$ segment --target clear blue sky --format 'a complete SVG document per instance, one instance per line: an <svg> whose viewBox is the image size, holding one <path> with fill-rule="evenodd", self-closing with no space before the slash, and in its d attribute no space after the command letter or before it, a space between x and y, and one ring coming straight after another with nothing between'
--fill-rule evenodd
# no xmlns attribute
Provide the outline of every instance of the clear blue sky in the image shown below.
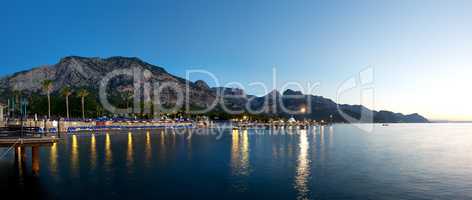
<svg viewBox="0 0 472 200"><path fill-rule="evenodd" d="M52 0L30 1L16 0L2 2L0 9L1 30L0 35L0 76L44 64L54 64L62 57L69 55L104 57L119 55L139 57L148 62L165 67L169 72L185 77L185 69L205 69L214 73L223 82L240 81L247 84L253 81L261 81L270 84L272 67L277 67L278 86L287 81L317 82L321 84L315 93L335 99L337 89L342 82L368 66L375 67L375 110L386 109L408 113L418 112L434 119L463 119L472 120L472 96L470 92L472 69L472 1L409 0L371 1L356 0L326 1L269 0L265 1L249 0L226 0L201 1L165 0L132 1L112 0L107 1L87 0L74 1L66 0ZM360 103L355 93L341 100L341 103ZM250 92L258 94L258 89L247 87Z"/></svg>

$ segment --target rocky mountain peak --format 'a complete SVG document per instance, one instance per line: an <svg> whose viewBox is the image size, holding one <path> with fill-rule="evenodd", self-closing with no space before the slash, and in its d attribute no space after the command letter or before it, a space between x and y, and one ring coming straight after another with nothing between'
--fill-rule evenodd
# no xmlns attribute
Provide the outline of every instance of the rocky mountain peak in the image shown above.
<svg viewBox="0 0 472 200"><path fill-rule="evenodd" d="M302 95L304 94L300 91L296 91L289 89L288 89L284 91L283 94L284 96L289 95Z"/></svg>
<svg viewBox="0 0 472 200"><path fill-rule="evenodd" d="M210 88L206 82L202 80L198 80L195 82L195 86L200 89L209 90Z"/></svg>
<svg viewBox="0 0 472 200"><path fill-rule="evenodd" d="M276 89L273 90L266 95L266 96L275 97L277 98L281 96L281 93Z"/></svg>

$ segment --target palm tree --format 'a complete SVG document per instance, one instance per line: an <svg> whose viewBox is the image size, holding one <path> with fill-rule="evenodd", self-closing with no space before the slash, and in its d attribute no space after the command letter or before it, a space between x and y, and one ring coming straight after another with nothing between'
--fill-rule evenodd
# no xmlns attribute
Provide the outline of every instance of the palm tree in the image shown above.
<svg viewBox="0 0 472 200"><path fill-rule="evenodd" d="M62 96L64 96L66 100L66 112L67 118L70 118L69 109L69 96L72 95L72 89L71 91L70 87L66 86L67 87L62 88L61 92Z"/></svg>
<svg viewBox="0 0 472 200"><path fill-rule="evenodd" d="M89 93L86 89L82 89L77 93L78 97L82 98L81 99L82 109L82 117L85 121L85 96L86 98L89 94Z"/></svg>
<svg viewBox="0 0 472 200"><path fill-rule="evenodd" d="M130 91L126 91L122 93L121 94L122 101L123 99L126 103L126 109L129 109L130 100L132 100L134 96L132 92Z"/></svg>
<svg viewBox="0 0 472 200"><path fill-rule="evenodd" d="M53 89L53 84L52 80L44 80L42 83L42 87L44 92L47 94L48 102L48 114L49 120L51 117L51 100L50 95Z"/></svg>
<svg viewBox="0 0 472 200"><path fill-rule="evenodd" d="M12 107L14 112L16 111L19 112L20 110L20 99L21 91L16 89L14 91L13 89L13 94L14 98Z"/></svg>
<svg viewBox="0 0 472 200"><path fill-rule="evenodd" d="M126 105L126 109L129 110L130 108L130 102L134 97L134 93L132 93L132 92L128 90L121 93L121 98L124 102L125 100ZM133 111L131 107L131 109L131 114ZM127 114L128 115L130 112L127 113Z"/></svg>

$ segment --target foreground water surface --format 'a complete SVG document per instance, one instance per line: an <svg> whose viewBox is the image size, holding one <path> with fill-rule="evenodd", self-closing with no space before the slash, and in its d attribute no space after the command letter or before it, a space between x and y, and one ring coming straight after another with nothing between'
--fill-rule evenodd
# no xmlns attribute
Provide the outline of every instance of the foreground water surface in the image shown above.
<svg viewBox="0 0 472 200"><path fill-rule="evenodd" d="M0 190L4 196L11 194L39 199L138 199L142 198L181 199L453 199L472 199L472 124L395 124L388 126L375 125L373 132L363 130L351 125L337 125L305 130L285 130L276 134L270 130L224 130L220 135L214 130L207 130L210 134L184 134L160 130L127 132L87 133L66 136L65 140L52 146L41 147L39 155L40 167L36 175L32 173L31 153L29 148L24 166L15 162L14 152L9 152L0 161ZM5 152L5 148L0 150L1 155Z"/></svg>

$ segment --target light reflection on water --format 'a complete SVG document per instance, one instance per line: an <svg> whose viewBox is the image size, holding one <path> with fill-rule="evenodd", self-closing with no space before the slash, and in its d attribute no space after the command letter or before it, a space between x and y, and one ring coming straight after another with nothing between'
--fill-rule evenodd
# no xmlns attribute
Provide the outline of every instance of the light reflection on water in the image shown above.
<svg viewBox="0 0 472 200"><path fill-rule="evenodd" d="M15 174L13 182L4 183L9 177L0 177L0 186L34 187L41 191L39 199L48 199L56 197L63 199L79 199L87 190L87 195L94 195L91 199L165 198L196 199L249 199L254 198L291 199L376 199L389 196L393 199L472 199L472 156L472 136L469 132L471 127L459 127L428 125L392 125L388 127L377 127L375 133L365 133L346 125L335 125L306 130L284 130L291 134L271 135L254 135L253 130L228 130L219 141L214 135L181 135L173 131L147 131L100 133L84 133L68 136L59 144L40 148L41 166L35 184L31 184L31 163L24 164L17 162L15 166L22 169L7 173ZM0 175L7 167L0 167ZM268 130L259 133L268 133L274 131Z"/></svg>
<svg viewBox="0 0 472 200"><path fill-rule="evenodd" d="M232 133L232 138L231 157L231 163L232 173L237 175L238 174L237 172L239 168L240 163L239 142L239 134L238 130L233 130Z"/></svg>
<svg viewBox="0 0 472 200"><path fill-rule="evenodd" d="M151 162L152 156L152 151L151 140L150 131L147 131L146 134L146 144L145 148L146 160L145 158L146 162L146 164L149 168Z"/></svg>
<svg viewBox="0 0 472 200"><path fill-rule="evenodd" d="M249 154L250 156L249 140L248 131L246 130L244 130L242 134L241 155L241 159L240 174L243 175L248 176L250 171L249 166Z"/></svg>
<svg viewBox="0 0 472 200"><path fill-rule="evenodd" d="M111 142L110 135L107 131L105 139L105 165L108 170L111 168L112 160L112 155Z"/></svg>
<svg viewBox="0 0 472 200"><path fill-rule="evenodd" d="M299 142L299 150L297 167L297 171L295 179L295 188L298 192L298 196L297 199L309 199L309 189L310 167L310 162L308 153L309 147L310 149L306 130L302 130L300 131Z"/></svg>
<svg viewBox="0 0 472 200"><path fill-rule="evenodd" d="M128 133L127 148L127 164L128 172L131 173L133 172L134 157L133 156L134 151L133 146L133 133L131 132Z"/></svg>
<svg viewBox="0 0 472 200"><path fill-rule="evenodd" d="M233 130L231 134L231 171L233 178L231 189L237 191L242 192L247 191L248 187L248 182L247 178L250 174L250 159L249 154L250 156L249 138L248 131L244 129L241 133L239 130Z"/></svg>
<svg viewBox="0 0 472 200"><path fill-rule="evenodd" d="M16 161L15 165L17 166L19 174L19 177L23 177L23 173L22 175L23 169L23 165L24 161L21 160L22 154L22 149L21 147L17 147L17 154L15 156L15 163ZM19 182L22 183L21 179Z"/></svg>
<svg viewBox="0 0 472 200"><path fill-rule="evenodd" d="M248 132L247 130L243 130L241 134L238 130L233 130L232 135L231 161L232 171L233 175L238 176L248 176L249 174L249 155L250 151L249 146L249 139Z"/></svg>
<svg viewBox="0 0 472 200"><path fill-rule="evenodd" d="M319 131L319 139L317 139L319 147L319 158L318 156L319 162L323 163L325 159L326 152L325 151L326 147L325 142L325 126L320 126Z"/></svg>
<svg viewBox="0 0 472 200"><path fill-rule="evenodd" d="M71 152L70 158L71 160L71 172L74 176L78 176L79 170L79 148L77 135L72 135Z"/></svg>
<svg viewBox="0 0 472 200"><path fill-rule="evenodd" d="M187 143L186 142L187 147L186 145L187 151L187 158L188 160L192 160L192 134L188 134L187 138L186 136L185 139Z"/></svg>
<svg viewBox="0 0 472 200"><path fill-rule="evenodd" d="M96 145L96 140L95 135L93 132L91 135L91 139L90 150L91 154L90 158L91 162L91 168L94 169L96 167L97 163L96 163L97 158Z"/></svg>
<svg viewBox="0 0 472 200"><path fill-rule="evenodd" d="M160 140L158 152L159 152L159 158L162 159L166 159L166 148L165 135L164 131L160 131Z"/></svg>
<svg viewBox="0 0 472 200"><path fill-rule="evenodd" d="M52 175L57 175L57 153L58 155L57 148L57 143L53 143L55 144L52 144L50 152L50 165L50 170Z"/></svg>

